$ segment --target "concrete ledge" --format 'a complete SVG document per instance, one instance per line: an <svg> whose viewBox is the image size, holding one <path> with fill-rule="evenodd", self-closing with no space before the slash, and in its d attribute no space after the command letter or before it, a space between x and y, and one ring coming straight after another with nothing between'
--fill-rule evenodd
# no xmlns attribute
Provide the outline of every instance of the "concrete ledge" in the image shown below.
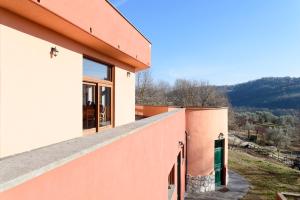
<svg viewBox="0 0 300 200"><path fill-rule="evenodd" d="M169 117L177 113L182 111L182 109L178 109L164 113L147 118L125 125L104 131L98 134L77 138L27 152L0 159L0 192L7 190L58 167L107 145L137 132L140 130L152 125Z"/></svg>
<svg viewBox="0 0 300 200"><path fill-rule="evenodd" d="M228 110L228 107L186 107L186 110L225 110L223 109Z"/></svg>

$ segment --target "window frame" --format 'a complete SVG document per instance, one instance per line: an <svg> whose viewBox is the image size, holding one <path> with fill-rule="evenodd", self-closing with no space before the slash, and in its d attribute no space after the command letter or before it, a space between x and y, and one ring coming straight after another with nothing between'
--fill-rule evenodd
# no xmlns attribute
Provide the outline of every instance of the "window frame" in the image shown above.
<svg viewBox="0 0 300 200"><path fill-rule="evenodd" d="M82 85L85 84L89 84L96 85L96 96L95 94L96 102L96 128L87 129L83 129L83 133L84 135L91 134L111 128L115 127L115 90L114 86L115 80L115 66L98 60L85 55L84 54L83 59L87 59L96 62L100 64L105 65L111 69L111 71L110 75L111 81L98 79L92 78L88 76L83 76ZM106 126L100 127L99 118L100 111L99 98L99 89L101 86L104 87L109 87L111 90L111 100L110 104L111 116L111 124ZM84 67L83 63L82 66Z"/></svg>

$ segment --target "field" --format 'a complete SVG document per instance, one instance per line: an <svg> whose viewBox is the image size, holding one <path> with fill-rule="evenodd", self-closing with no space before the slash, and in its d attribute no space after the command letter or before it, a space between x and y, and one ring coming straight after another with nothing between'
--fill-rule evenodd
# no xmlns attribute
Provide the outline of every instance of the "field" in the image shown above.
<svg viewBox="0 0 300 200"><path fill-rule="evenodd" d="M255 157L246 153L242 152L235 151L229 150L229 168L237 172L243 176L249 181L251 185L250 190L243 200L264 200L275 199L276 193L279 192L296 192L300 193L300 171L292 169L280 164L271 162L262 158Z"/></svg>

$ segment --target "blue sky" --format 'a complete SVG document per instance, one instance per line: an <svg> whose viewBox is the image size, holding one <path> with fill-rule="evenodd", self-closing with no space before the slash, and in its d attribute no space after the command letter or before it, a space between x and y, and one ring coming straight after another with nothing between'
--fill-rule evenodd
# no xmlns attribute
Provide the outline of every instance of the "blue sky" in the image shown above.
<svg viewBox="0 0 300 200"><path fill-rule="evenodd" d="M181 0L110 0L152 43L152 64L151 68L152 74L155 79L167 81L173 83L176 78L184 78L208 81L212 84L218 85L239 83L263 77L276 76L287 76L300 77L300 0L191 0L187 1Z"/></svg>

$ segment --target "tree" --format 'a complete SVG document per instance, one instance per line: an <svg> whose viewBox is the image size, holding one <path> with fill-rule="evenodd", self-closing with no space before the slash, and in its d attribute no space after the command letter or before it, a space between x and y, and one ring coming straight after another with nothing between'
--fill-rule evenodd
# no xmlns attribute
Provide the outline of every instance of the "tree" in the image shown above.
<svg viewBox="0 0 300 200"><path fill-rule="evenodd" d="M277 117L272 114L271 112L263 111L257 111L256 114L258 117L258 122L262 124L269 123L276 123Z"/></svg>
<svg viewBox="0 0 300 200"><path fill-rule="evenodd" d="M176 80L174 85L170 86L168 82L162 81L158 81L156 84L151 76L150 71L146 71L137 74L136 81L136 104L153 105L172 105L184 107L215 107L228 106L228 101L226 96L215 87L210 85L206 82L201 82L193 80L179 79Z"/></svg>
<svg viewBox="0 0 300 200"><path fill-rule="evenodd" d="M210 86L207 82L201 82L193 80L194 81L183 79L177 79L175 82L174 86L171 93L169 95L170 100L172 101L174 105L178 106L191 107L205 107L228 106L228 102L227 97L223 93L218 90L214 86Z"/></svg>
<svg viewBox="0 0 300 200"><path fill-rule="evenodd" d="M295 129L294 136L296 143L298 143L299 145L300 141L300 110L298 110L297 114L296 112L295 125Z"/></svg>
<svg viewBox="0 0 300 200"><path fill-rule="evenodd" d="M291 115L282 115L284 116L280 116L277 121L278 124L282 126L295 126L296 122L296 117L295 117Z"/></svg>
<svg viewBox="0 0 300 200"><path fill-rule="evenodd" d="M254 129L254 125L250 123L247 121L245 125L245 130L249 131L248 132L248 140L250 137L250 131Z"/></svg>
<svg viewBox="0 0 300 200"><path fill-rule="evenodd" d="M153 79L149 70L146 70L146 71L138 73L136 79L136 103L139 104L147 104L149 100L148 100L151 95L154 86L153 83Z"/></svg>
<svg viewBox="0 0 300 200"><path fill-rule="evenodd" d="M229 130L237 130L238 127L236 115L232 107L230 106L229 105L228 114L228 126Z"/></svg>
<svg viewBox="0 0 300 200"><path fill-rule="evenodd" d="M278 149L282 147L285 147L290 144L291 140L291 137L290 139L288 131L285 130L280 128L269 128L266 132L266 139L271 142L272 142L274 146Z"/></svg>
<svg viewBox="0 0 300 200"><path fill-rule="evenodd" d="M238 127L240 128L244 128L246 124L249 120L249 118L247 114L248 113L237 113L235 114L236 118L236 122Z"/></svg>
<svg viewBox="0 0 300 200"><path fill-rule="evenodd" d="M138 73L136 79L136 104L149 105L167 105L168 103L167 95L170 90L170 86L167 82L163 81L159 81L158 83L155 83L149 70L146 71Z"/></svg>
<svg viewBox="0 0 300 200"><path fill-rule="evenodd" d="M152 105L170 105L171 103L170 101L169 103L168 95L171 90L171 87L169 83L164 81L160 81L156 84L154 84L154 91L152 95L151 100Z"/></svg>

